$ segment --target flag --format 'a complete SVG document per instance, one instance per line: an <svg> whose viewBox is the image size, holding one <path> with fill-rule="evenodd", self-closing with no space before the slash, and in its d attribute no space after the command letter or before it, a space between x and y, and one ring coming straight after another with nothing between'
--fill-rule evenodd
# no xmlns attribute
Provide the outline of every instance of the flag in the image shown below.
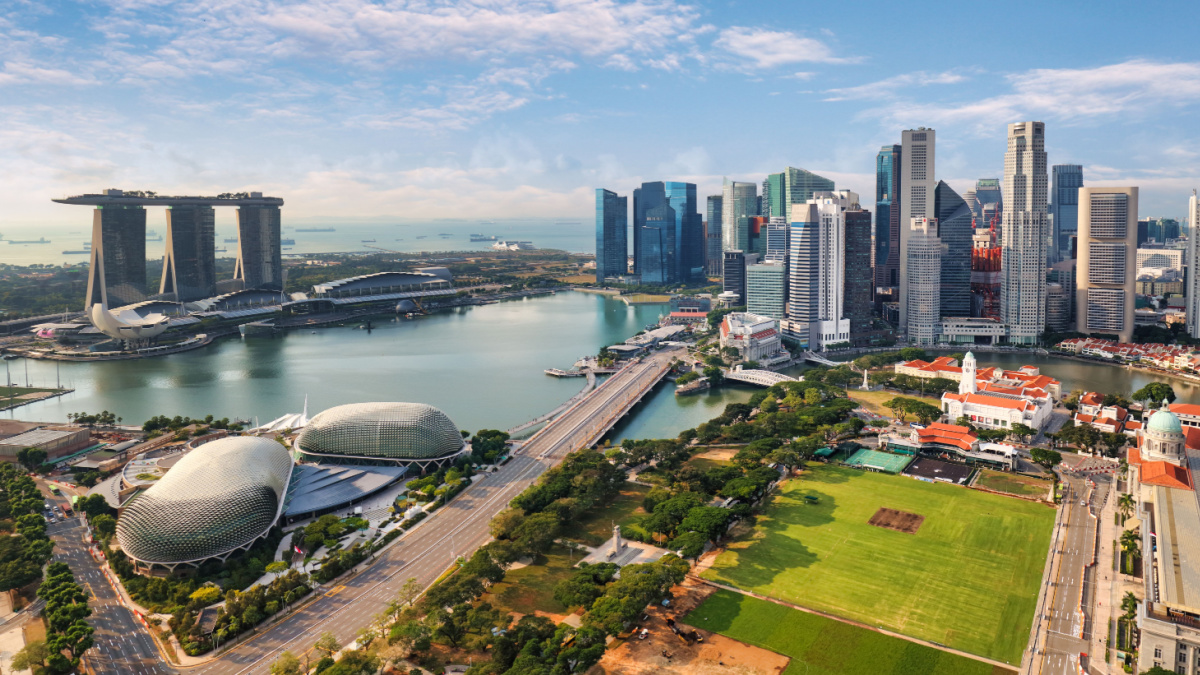
<svg viewBox="0 0 1200 675"><path fill-rule="evenodd" d="M303 552L298 546L294 545L293 547L296 554L303 555Z"/></svg>

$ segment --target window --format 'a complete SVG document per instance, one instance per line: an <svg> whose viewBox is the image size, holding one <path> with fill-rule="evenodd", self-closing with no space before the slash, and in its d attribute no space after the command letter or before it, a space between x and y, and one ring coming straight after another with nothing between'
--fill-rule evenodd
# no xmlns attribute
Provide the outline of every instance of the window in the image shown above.
<svg viewBox="0 0 1200 675"><path fill-rule="evenodd" d="M1158 659L1162 658L1162 650L1159 646L1154 649L1154 659Z"/></svg>

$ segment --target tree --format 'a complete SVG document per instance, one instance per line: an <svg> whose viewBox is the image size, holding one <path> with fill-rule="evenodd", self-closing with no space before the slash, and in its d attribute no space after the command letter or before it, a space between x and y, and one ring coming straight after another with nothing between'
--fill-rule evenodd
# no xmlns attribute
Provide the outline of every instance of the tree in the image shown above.
<svg viewBox="0 0 1200 675"><path fill-rule="evenodd" d="M1050 469L1062 461L1062 457L1060 453L1056 451L1043 448L1039 448L1035 447L1030 449L1031 460L1047 469Z"/></svg>
<svg viewBox="0 0 1200 675"><path fill-rule="evenodd" d="M1165 668L1159 666L1155 666L1148 670L1143 671L1141 675L1174 675L1173 671L1168 670Z"/></svg>
<svg viewBox="0 0 1200 675"><path fill-rule="evenodd" d="M219 601L221 597L221 589L213 585L205 585L190 594L189 599L194 603L202 607L213 604Z"/></svg>
<svg viewBox="0 0 1200 675"><path fill-rule="evenodd" d="M279 575L285 572L289 569L289 564L282 561L274 561L267 565L266 566L264 571L269 574Z"/></svg>
<svg viewBox="0 0 1200 675"><path fill-rule="evenodd" d="M918 401L912 401L909 412L913 413L923 425L927 425L941 416L942 412L940 407Z"/></svg>
<svg viewBox="0 0 1200 675"><path fill-rule="evenodd" d="M514 531L522 524L525 519L524 513L519 509L508 508L502 511L492 518L489 524L489 530L493 537L497 539L504 539L511 538Z"/></svg>
<svg viewBox="0 0 1200 675"><path fill-rule="evenodd" d="M1138 599L1132 592L1126 592L1121 603L1121 608L1125 611L1124 618L1131 621L1135 616L1137 611Z"/></svg>
<svg viewBox="0 0 1200 675"><path fill-rule="evenodd" d="M1160 405L1165 400L1169 403L1176 401L1176 395L1171 385L1164 382L1152 382L1132 393L1131 398L1135 401L1148 402L1153 406Z"/></svg>
<svg viewBox="0 0 1200 675"><path fill-rule="evenodd" d="M1141 552L1141 539L1140 534L1133 530L1126 530L1122 532L1119 540L1123 551L1135 559L1140 558Z"/></svg>
<svg viewBox="0 0 1200 675"><path fill-rule="evenodd" d="M116 519L107 514L102 514L95 516L92 520L92 524L97 534L103 539L108 539L115 533L116 527Z"/></svg>
<svg viewBox="0 0 1200 675"><path fill-rule="evenodd" d="M10 668L15 671L28 670L32 670L34 666L44 666L49 654L45 641L35 640L27 644L13 656Z"/></svg>
<svg viewBox="0 0 1200 675"><path fill-rule="evenodd" d="M99 494L94 494L80 499L78 506L79 510L83 511L89 518L93 518L98 515L103 514L107 514L111 515L115 513L103 496Z"/></svg>
<svg viewBox="0 0 1200 675"><path fill-rule="evenodd" d="M548 549L557 537L560 525L558 517L552 513L541 512L529 516L513 531L513 538L519 548L530 555L536 555Z"/></svg>
<svg viewBox="0 0 1200 675"><path fill-rule="evenodd" d="M1011 433L1024 441L1028 441L1029 438L1037 434L1037 430L1029 426L1022 423L1014 423L1011 427Z"/></svg>
<svg viewBox="0 0 1200 675"><path fill-rule="evenodd" d="M325 652L328 657L332 658L332 655L340 650L341 646L336 637L330 632L326 631L321 634L313 647L319 651Z"/></svg>
<svg viewBox="0 0 1200 675"><path fill-rule="evenodd" d="M1123 519L1128 519L1133 513L1135 506L1134 500L1132 494L1122 494L1118 499L1117 504Z"/></svg>
<svg viewBox="0 0 1200 675"><path fill-rule="evenodd" d="M301 675L303 672L301 663L297 657L289 651L284 650L270 668L271 675Z"/></svg>
<svg viewBox="0 0 1200 675"><path fill-rule="evenodd" d="M714 540L724 532L732 516L730 510L719 507L702 506L691 509L682 521L677 529L682 532L697 532L705 536L709 540Z"/></svg>
<svg viewBox="0 0 1200 675"><path fill-rule="evenodd" d="M1107 452L1105 454L1110 457L1116 457L1128 441L1129 437L1122 433L1104 432L1102 435L1102 441Z"/></svg>
<svg viewBox="0 0 1200 675"><path fill-rule="evenodd" d="M907 410L906 399L899 397L895 397L881 404L886 408L890 409L893 416L903 423L905 420L905 416L904 414Z"/></svg>
<svg viewBox="0 0 1200 675"><path fill-rule="evenodd" d="M44 463L48 456L46 451L36 448L28 447L17 452L17 461L29 471L33 472Z"/></svg>

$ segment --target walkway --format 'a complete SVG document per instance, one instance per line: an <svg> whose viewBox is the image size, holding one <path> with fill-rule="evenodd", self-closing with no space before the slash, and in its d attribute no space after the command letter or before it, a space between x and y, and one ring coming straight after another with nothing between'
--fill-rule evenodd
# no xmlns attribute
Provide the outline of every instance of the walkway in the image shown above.
<svg viewBox="0 0 1200 675"><path fill-rule="evenodd" d="M803 380L767 370L754 369L744 370L730 370L725 373L725 379L737 381L765 387L769 387L782 382L794 382Z"/></svg>
<svg viewBox="0 0 1200 675"><path fill-rule="evenodd" d="M823 365L831 367L835 367L846 364L833 361L827 358L823 357L812 351L807 351L803 353L803 359Z"/></svg>
<svg viewBox="0 0 1200 675"><path fill-rule="evenodd" d="M507 433L512 437L537 425L552 419L567 409L581 400L595 388L597 380L596 374L591 369L586 371L587 381L584 388L576 395L551 411L522 424L509 429Z"/></svg>

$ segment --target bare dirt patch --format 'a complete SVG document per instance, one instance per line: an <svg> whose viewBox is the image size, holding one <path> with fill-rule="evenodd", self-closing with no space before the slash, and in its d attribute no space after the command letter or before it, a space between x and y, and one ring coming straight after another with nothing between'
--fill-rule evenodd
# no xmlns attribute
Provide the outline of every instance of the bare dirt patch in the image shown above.
<svg viewBox="0 0 1200 675"><path fill-rule="evenodd" d="M867 521L871 525L906 533L916 533L924 520L924 516L912 513L900 511L888 508L881 508Z"/></svg>
<svg viewBox="0 0 1200 675"><path fill-rule="evenodd" d="M666 623L666 619L684 617L716 589L690 579L671 589L674 599L670 608L655 606L645 611L649 618L640 625L650 631L645 641L634 638L619 640L608 649L599 663L588 671L589 675L647 675L651 674L688 675L777 675L785 670L791 658L762 648L756 647L707 631L699 631L705 641L689 645L675 635ZM695 628L679 622L677 627L686 632Z"/></svg>
<svg viewBox="0 0 1200 675"><path fill-rule="evenodd" d="M712 448L693 456L697 459L705 459L717 461L731 461L740 448Z"/></svg>

